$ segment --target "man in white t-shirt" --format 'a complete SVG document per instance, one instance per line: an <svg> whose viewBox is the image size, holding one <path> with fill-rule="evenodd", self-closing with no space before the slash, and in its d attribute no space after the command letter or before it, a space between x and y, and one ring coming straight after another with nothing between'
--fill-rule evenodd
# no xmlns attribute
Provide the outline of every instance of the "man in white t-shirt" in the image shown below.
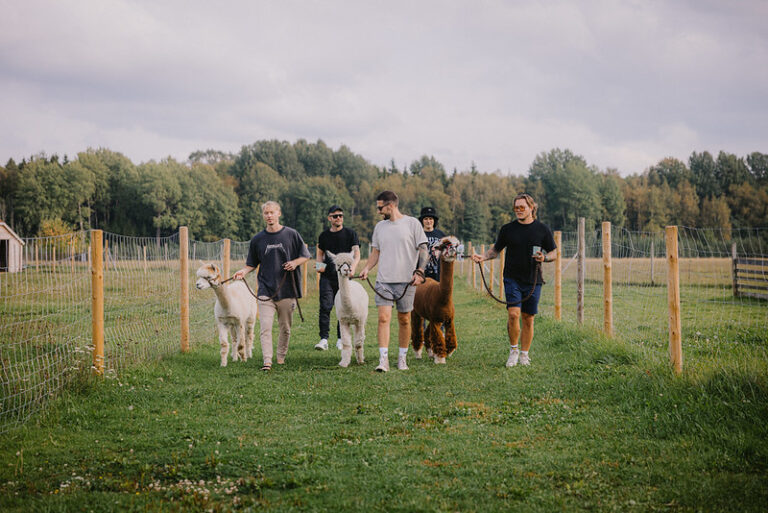
<svg viewBox="0 0 768 513"><path fill-rule="evenodd" d="M386 373L389 369L388 349L390 336L390 324L393 305L396 305L398 313L398 334L399 350L397 366L399 370L408 370L406 358L411 332L410 321L416 287L424 282L424 270L428 261L428 241L421 224L416 218L404 215L399 211L397 195L392 191L384 191L377 196L376 201L377 210L383 219L375 226L371 242L371 254L359 277L364 280L378 262L379 266L375 287L375 303L378 309L378 339L380 358L376 371Z"/></svg>

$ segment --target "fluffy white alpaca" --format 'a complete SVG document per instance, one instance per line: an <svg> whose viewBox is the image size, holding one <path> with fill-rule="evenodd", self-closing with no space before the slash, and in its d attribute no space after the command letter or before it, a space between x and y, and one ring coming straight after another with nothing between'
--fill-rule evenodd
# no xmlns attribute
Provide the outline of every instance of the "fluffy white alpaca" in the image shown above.
<svg viewBox="0 0 768 513"><path fill-rule="evenodd" d="M334 254L329 251L328 255L332 260L337 270L339 285L339 290L335 297L334 304L341 331L342 345L340 367L347 367L351 361L352 345L352 329L354 328L354 342L357 364L364 364L365 323L367 319L369 298L367 293L361 284L350 280L352 275L353 253L344 253Z"/></svg>
<svg viewBox="0 0 768 513"><path fill-rule="evenodd" d="M229 351L228 332L231 334L232 340L231 356L233 361L240 359L244 361L252 357L254 334L254 327L257 315L258 304L244 282L238 280L223 284L219 268L214 264L203 264L196 272L197 279L196 288L200 290L212 288L216 296L214 311L221 349L221 366L225 367L227 363L227 356Z"/></svg>

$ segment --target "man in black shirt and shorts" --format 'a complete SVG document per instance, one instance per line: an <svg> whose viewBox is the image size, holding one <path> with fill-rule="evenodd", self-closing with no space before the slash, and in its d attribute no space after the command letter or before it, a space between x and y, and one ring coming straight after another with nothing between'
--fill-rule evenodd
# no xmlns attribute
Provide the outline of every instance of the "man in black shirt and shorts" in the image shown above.
<svg viewBox="0 0 768 513"><path fill-rule="evenodd" d="M551 230L547 226L536 219L537 205L529 194L518 194L514 201L514 209L517 220L502 226L495 244L482 255L473 255L472 260L477 263L498 257L501 251L506 248L506 254L503 273L508 315L507 327L510 344L510 353L505 366L530 365L529 352L533 337L534 322L543 281L540 268L536 263L553 261L556 257L556 247ZM522 332L519 324L522 317ZM518 349L518 338L522 346Z"/></svg>
<svg viewBox="0 0 768 513"><path fill-rule="evenodd" d="M320 341L314 347L318 350L327 350L330 327L330 313L334 305L334 300L339 288L337 271L332 261L327 255L328 251L335 254L352 252L354 260L352 268L353 275L360 260L360 252L358 236L355 231L343 226L344 216L342 207L333 204L328 211L328 219L331 226L320 234L316 252L316 263L315 267L320 276L319 289L319 329ZM337 320L337 348L341 351L341 337L339 325Z"/></svg>

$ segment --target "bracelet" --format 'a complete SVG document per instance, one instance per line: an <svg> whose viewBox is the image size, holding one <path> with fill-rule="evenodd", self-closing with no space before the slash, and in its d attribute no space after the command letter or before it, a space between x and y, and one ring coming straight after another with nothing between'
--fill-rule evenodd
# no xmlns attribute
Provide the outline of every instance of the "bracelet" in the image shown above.
<svg viewBox="0 0 768 513"><path fill-rule="evenodd" d="M425 275L423 270L416 268L418 269L414 270L413 274L416 274L423 278L425 278Z"/></svg>

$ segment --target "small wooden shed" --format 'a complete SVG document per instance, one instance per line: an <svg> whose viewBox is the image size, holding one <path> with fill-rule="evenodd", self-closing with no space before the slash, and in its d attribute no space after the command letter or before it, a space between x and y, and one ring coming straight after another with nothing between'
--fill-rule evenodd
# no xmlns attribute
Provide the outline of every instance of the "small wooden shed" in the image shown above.
<svg viewBox="0 0 768 513"><path fill-rule="evenodd" d="M24 241L4 222L0 220L0 272L18 272L23 270L23 251Z"/></svg>

